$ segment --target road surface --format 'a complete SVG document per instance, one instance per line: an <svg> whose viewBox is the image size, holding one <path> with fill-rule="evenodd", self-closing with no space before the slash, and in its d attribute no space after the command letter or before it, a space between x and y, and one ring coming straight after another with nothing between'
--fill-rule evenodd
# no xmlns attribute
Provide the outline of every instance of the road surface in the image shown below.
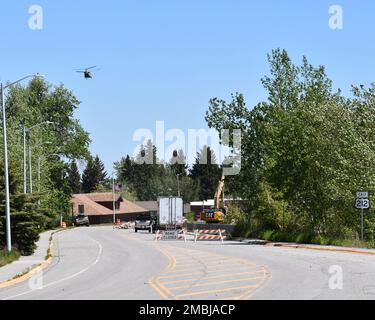
<svg viewBox="0 0 375 320"><path fill-rule="evenodd" d="M57 233L54 240L54 256L53 263L39 275L23 283L0 290L0 299L74 299L123 299L132 300L155 299L207 300L218 299L375 299L375 256L360 254L248 245L232 242L221 244L217 242L155 242L152 235L145 233L135 233L129 230L117 230L107 227L95 227L91 228L79 228ZM332 289L332 282L335 288L340 287L340 281L333 277L339 276L342 270L342 289Z"/></svg>

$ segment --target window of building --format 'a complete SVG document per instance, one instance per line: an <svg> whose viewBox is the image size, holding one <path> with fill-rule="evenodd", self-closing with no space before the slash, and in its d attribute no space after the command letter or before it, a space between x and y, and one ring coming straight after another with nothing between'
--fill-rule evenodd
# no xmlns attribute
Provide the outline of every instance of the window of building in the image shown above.
<svg viewBox="0 0 375 320"><path fill-rule="evenodd" d="M84 214L85 210L84 209L84 205L78 205L78 213L80 214Z"/></svg>

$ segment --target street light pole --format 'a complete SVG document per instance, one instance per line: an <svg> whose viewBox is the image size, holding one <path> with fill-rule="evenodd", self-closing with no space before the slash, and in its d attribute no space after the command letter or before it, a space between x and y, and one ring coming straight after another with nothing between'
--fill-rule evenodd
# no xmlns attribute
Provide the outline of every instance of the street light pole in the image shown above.
<svg viewBox="0 0 375 320"><path fill-rule="evenodd" d="M30 145L30 142L28 146L29 156L29 174L30 194L33 193L32 176L32 149Z"/></svg>
<svg viewBox="0 0 375 320"><path fill-rule="evenodd" d="M5 185L5 189L6 211L6 237L7 249L10 253L11 249L11 235L10 212L10 199L9 184L8 161L7 138L6 114L4 96L4 88L3 84L0 84L1 96L2 115L3 133L4 156L4 163Z"/></svg>
<svg viewBox="0 0 375 320"><path fill-rule="evenodd" d="M26 177L26 160L26 141L27 137L29 138L30 131L35 128L39 127L46 124L54 124L53 122L49 121L45 121L25 129L25 125L24 128L24 191L25 195L27 193L26 186L26 182L27 178ZM30 189L30 193L34 192L33 191L32 180L32 166L31 151L30 142L29 144L29 171Z"/></svg>
<svg viewBox="0 0 375 320"><path fill-rule="evenodd" d="M38 160L38 193L40 193L41 176L41 163L42 157L39 157Z"/></svg>
<svg viewBox="0 0 375 320"><path fill-rule="evenodd" d="M29 170L30 178L29 176L30 182L30 193L33 193L33 187L32 170L32 148L34 148L29 145ZM38 147L44 144L50 144L53 142L47 141L46 142L38 144L39 145L33 147Z"/></svg>
<svg viewBox="0 0 375 320"><path fill-rule="evenodd" d="M7 249L9 253L12 249L11 244L11 232L10 209L10 196L9 183L8 160L7 135L6 116L5 99L4 90L9 87L22 81L28 78L37 76L41 76L37 74L38 75L29 75L22 78L14 82L4 86L1 82L0 87L0 91L2 115L3 138L4 158L4 168L5 190L5 200L6 204L5 208L6 224L6 237Z"/></svg>
<svg viewBox="0 0 375 320"><path fill-rule="evenodd" d="M177 180L178 192L178 197L180 197L181 196L180 191L180 187L179 178L181 174L182 173L175 175L177 176Z"/></svg>
<svg viewBox="0 0 375 320"><path fill-rule="evenodd" d="M23 186L24 194L28 193L27 192L27 176L26 151L26 128L23 124Z"/></svg>

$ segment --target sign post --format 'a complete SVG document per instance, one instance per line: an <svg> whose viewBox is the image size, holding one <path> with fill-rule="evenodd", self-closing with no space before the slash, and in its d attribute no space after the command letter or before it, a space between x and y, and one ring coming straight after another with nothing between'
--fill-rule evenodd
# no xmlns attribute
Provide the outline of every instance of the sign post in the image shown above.
<svg viewBox="0 0 375 320"><path fill-rule="evenodd" d="M369 193L367 192L357 192L356 206L356 208L361 210L361 241L365 240L364 239L364 209L369 209L370 207Z"/></svg>

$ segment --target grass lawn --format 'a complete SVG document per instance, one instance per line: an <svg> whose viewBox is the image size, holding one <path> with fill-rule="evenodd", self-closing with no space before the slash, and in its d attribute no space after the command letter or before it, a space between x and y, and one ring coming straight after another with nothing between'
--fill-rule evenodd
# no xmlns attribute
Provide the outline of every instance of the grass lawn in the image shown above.
<svg viewBox="0 0 375 320"><path fill-rule="evenodd" d="M10 253L4 250L0 250L0 267L1 267L14 261L19 259L20 255L20 253L16 251L11 251Z"/></svg>

